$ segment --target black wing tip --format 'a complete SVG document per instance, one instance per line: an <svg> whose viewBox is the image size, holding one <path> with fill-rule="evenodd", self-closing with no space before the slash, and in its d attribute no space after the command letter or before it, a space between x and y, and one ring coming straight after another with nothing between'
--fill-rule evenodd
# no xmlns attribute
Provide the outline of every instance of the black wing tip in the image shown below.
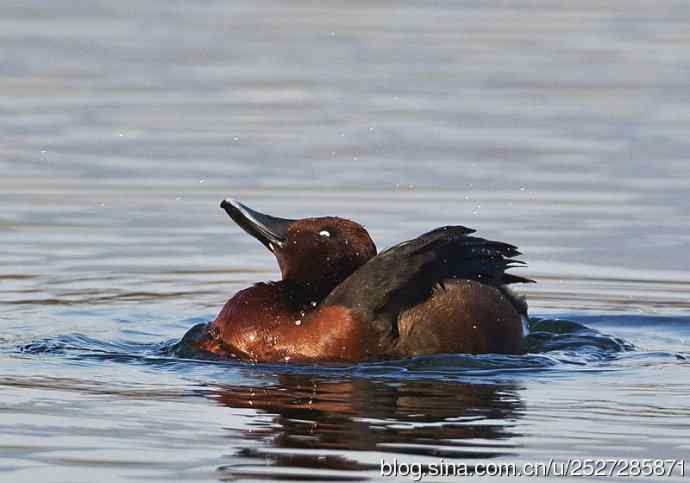
<svg viewBox="0 0 690 483"><path fill-rule="evenodd" d="M465 226L459 225L447 225L434 229L427 233L427 235L432 234L439 232L451 232L448 234L455 235L466 235L476 233L477 230Z"/></svg>
<svg viewBox="0 0 690 483"><path fill-rule="evenodd" d="M502 283L506 284L521 283L537 283L535 280L523 277L517 275L504 273L501 279Z"/></svg>
<svg viewBox="0 0 690 483"><path fill-rule="evenodd" d="M506 268L521 267L527 266L527 262L526 262L522 260L508 259L510 260L506 260Z"/></svg>

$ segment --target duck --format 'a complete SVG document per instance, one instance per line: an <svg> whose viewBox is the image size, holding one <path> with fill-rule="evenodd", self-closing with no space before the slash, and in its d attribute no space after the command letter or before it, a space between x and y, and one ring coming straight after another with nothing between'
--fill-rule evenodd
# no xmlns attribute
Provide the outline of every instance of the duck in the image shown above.
<svg viewBox="0 0 690 483"><path fill-rule="evenodd" d="M533 283L530 279L506 272L512 268L525 265L516 246L474 236L475 230L459 225L440 227L378 253L376 245L365 228L352 220L331 216L291 219L277 217L257 211L233 199L225 199L219 204L234 222L275 256L281 273L280 281L260 282L238 292L228 300L214 319L196 329L191 337L194 349L222 358L258 363L292 362L301 363L355 363L441 354L518 354L527 332L527 304L524 296L516 294L508 286L515 283Z"/></svg>

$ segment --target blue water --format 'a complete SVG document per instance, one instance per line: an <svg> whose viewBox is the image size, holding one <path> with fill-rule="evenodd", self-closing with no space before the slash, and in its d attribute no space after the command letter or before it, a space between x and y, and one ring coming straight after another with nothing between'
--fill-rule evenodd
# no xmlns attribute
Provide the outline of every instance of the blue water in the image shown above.
<svg viewBox="0 0 690 483"><path fill-rule="evenodd" d="M598 365L603 370L628 351L634 351L634 346L630 343L575 322L563 320L533 320L530 325L531 333L524 341L524 355L486 354L482 355L448 354L382 362L364 363L353 365L331 364L250 364L224 360L194 349L191 345L175 340L167 342L145 343L124 339L103 341L81 334L69 334L47 339L35 341L16 347L22 354L38 356L52 355L86 364L105 361L171 366L199 361L220 363L229 371L245 369L251 367L258 372L311 375L325 377L332 375L394 379L409 379L432 378L459 380L476 377L489 378L510 378L515 371L518 376L535 371L556 370L560 372L583 369L590 370ZM674 354L681 360L685 360L684 354Z"/></svg>
<svg viewBox="0 0 690 483"><path fill-rule="evenodd" d="M178 339L162 340L141 311L130 308L122 319L105 310L57 310L60 317L77 321L91 318L111 327L39 338L16 332L12 341L3 341L3 448L7 462L2 469L14 478L56 466L72 479L76 467L106 468L111 478L183 478L204 479L284 477L303 479L317 471L321 478L342 480L378 478L380 459L408 461L533 461L580 456L685 457L688 424L687 383L671 379L690 367L690 351L659 349L671 333L677 338L690 336L690 317L606 315L574 315L556 318L532 318L524 355L443 355L355 365L253 364L205 358L181 347ZM180 329L208 320L211 314L170 323Z"/></svg>

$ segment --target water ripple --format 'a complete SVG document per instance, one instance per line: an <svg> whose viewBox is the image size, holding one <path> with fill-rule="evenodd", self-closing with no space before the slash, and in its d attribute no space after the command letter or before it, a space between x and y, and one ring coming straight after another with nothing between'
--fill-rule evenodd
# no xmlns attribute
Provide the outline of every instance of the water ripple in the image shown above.
<svg viewBox="0 0 690 483"><path fill-rule="evenodd" d="M17 349L20 353L34 355L61 355L73 360L86 362L100 360L159 365L179 365L202 361L242 369L253 368L259 371L287 373L334 375L369 378L439 379L470 377L513 377L547 369L562 371L577 370L606 370L606 362L617 358L620 353L635 350L632 344L618 337L611 336L576 322L558 319L531 319L530 324L530 334L524 341L524 353L520 355L482 354L478 355L460 354L445 354L390 361L363 363L351 365L335 364L253 364L221 360L210 354L190 348L187 340L152 343L144 343L122 340L105 341L77 333L57 336L20 345Z"/></svg>

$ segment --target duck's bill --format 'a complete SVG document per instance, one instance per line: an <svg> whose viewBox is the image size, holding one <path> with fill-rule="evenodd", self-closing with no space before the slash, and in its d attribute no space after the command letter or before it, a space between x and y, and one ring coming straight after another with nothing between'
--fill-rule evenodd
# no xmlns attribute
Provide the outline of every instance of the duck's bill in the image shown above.
<svg viewBox="0 0 690 483"><path fill-rule="evenodd" d="M224 199L220 205L239 226L273 252L284 245L286 243L289 225L296 220L275 217L255 211L235 200L229 199Z"/></svg>

